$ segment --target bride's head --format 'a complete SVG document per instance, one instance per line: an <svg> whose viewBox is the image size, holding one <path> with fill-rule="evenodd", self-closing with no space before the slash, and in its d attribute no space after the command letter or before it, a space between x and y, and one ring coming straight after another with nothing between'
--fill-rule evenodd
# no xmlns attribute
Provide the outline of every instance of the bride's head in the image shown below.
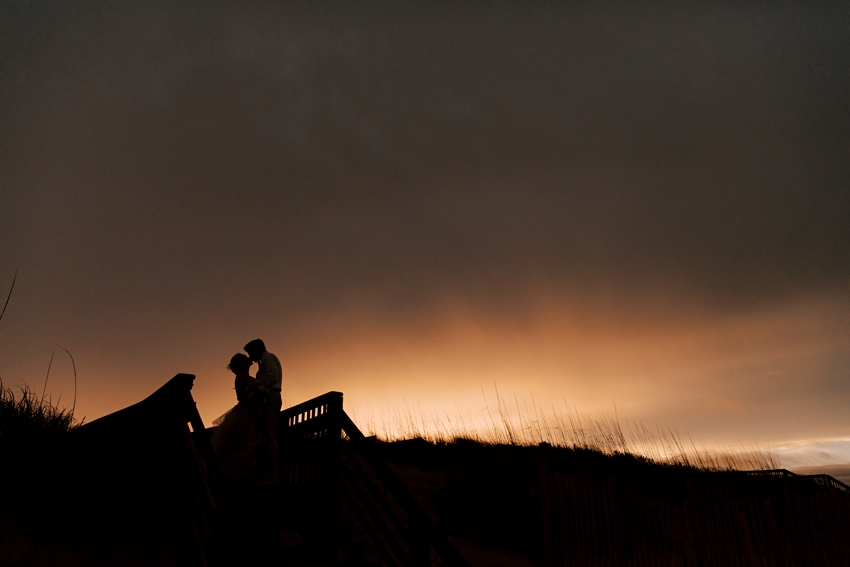
<svg viewBox="0 0 850 567"><path fill-rule="evenodd" d="M252 363L247 355L240 353L236 353L231 359L227 367L230 370L237 375L249 369Z"/></svg>

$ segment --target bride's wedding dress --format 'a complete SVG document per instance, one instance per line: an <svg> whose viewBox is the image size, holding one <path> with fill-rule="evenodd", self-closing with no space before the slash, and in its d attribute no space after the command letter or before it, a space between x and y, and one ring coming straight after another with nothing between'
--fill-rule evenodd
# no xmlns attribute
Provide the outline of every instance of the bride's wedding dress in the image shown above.
<svg viewBox="0 0 850 567"><path fill-rule="evenodd" d="M211 442L220 464L223 474L235 484L240 484L255 466L260 442L260 430L261 394L252 387L253 379L245 373L236 376L235 381L238 403L228 412L213 422L217 426L211 438Z"/></svg>

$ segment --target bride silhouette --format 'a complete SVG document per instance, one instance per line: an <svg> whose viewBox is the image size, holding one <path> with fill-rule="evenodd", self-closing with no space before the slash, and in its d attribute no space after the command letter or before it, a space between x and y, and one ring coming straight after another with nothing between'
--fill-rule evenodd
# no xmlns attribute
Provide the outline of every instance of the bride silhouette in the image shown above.
<svg viewBox="0 0 850 567"><path fill-rule="evenodd" d="M257 389L254 378L248 373L253 362L244 354L239 353L232 357L227 368L235 374L235 388L238 403L226 414L212 423L218 426L213 433L211 443L220 463L221 469L226 478L234 485L252 484L251 477L257 463L258 450L260 445L260 423L264 394Z"/></svg>

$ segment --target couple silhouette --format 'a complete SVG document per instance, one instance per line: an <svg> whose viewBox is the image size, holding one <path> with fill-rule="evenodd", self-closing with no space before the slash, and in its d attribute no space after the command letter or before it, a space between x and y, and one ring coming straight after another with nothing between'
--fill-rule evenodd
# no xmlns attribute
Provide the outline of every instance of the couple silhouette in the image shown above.
<svg viewBox="0 0 850 567"><path fill-rule="evenodd" d="M282 370L279 359L267 350L262 340L256 339L245 345L244 349L247 354L236 353L226 367L234 373L237 404L228 412L213 423L217 426L213 433L211 441L225 478L234 486L278 484L277 418L282 406L281 391ZM250 368L255 363L259 364L255 376L250 376Z"/></svg>

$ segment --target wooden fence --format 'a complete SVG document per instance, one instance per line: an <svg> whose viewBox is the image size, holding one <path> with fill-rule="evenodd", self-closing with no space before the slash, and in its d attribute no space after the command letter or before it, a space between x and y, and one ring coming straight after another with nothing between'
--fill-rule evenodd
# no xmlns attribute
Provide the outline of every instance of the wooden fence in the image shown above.
<svg viewBox="0 0 850 567"><path fill-rule="evenodd" d="M681 490L646 491L637 483L614 477L576 476L552 470L545 461L540 463L547 561L550 566L624 567L641 566L663 567L698 566L726 567L845 566L850 564L850 495L843 484L824 479L774 475L766 478L743 475L708 475L682 482Z"/></svg>
<svg viewBox="0 0 850 567"><path fill-rule="evenodd" d="M277 424L280 453L280 483L286 485L322 482L332 484L339 484L339 440L341 436L339 417L342 410L343 394L339 392L329 392L323 395L282 411Z"/></svg>

